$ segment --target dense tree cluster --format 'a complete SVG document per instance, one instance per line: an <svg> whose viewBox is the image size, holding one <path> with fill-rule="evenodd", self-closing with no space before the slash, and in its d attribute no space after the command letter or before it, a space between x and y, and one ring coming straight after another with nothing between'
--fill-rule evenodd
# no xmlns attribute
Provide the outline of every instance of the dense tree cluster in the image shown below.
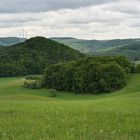
<svg viewBox="0 0 140 140"><path fill-rule="evenodd" d="M90 57L92 58L87 58L79 61L66 63L63 63L50 66L46 71L43 78L43 86L47 87L48 88L52 88L61 91L67 91L79 93L93 93L110 92L121 88L125 86L126 84L128 73L130 72L131 66L128 60L124 57Z"/></svg>
<svg viewBox="0 0 140 140"><path fill-rule="evenodd" d="M0 50L0 77L9 76L18 76L32 74L38 74L43 73L45 67L46 67L51 64L55 64L60 62L64 62L72 60L76 60L80 58L84 58L82 57L86 56L77 51L72 49L65 45L42 37L36 37L25 41L24 43L20 43L9 47L1 47Z"/></svg>

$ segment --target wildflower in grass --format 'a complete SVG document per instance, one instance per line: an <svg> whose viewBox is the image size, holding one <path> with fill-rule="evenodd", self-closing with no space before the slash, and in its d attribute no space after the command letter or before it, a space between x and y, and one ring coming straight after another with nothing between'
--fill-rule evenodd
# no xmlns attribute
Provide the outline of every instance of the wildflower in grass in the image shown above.
<svg viewBox="0 0 140 140"><path fill-rule="evenodd" d="M70 131L73 132L76 130L73 128L71 128Z"/></svg>
<svg viewBox="0 0 140 140"><path fill-rule="evenodd" d="M116 130L112 131L111 130L111 134L117 133L116 132Z"/></svg>
<svg viewBox="0 0 140 140"><path fill-rule="evenodd" d="M105 131L101 129L100 132L101 133L103 133Z"/></svg>
<svg viewBox="0 0 140 140"><path fill-rule="evenodd" d="M5 136L8 134L4 133L2 134Z"/></svg>

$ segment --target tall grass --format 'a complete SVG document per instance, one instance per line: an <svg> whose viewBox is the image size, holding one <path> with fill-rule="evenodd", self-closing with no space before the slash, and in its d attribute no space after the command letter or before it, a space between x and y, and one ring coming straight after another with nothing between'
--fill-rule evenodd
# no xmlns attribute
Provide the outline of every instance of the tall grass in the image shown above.
<svg viewBox="0 0 140 140"><path fill-rule="evenodd" d="M127 86L123 89L118 91L111 94L93 95L76 95L72 93L65 93L61 92L54 98L49 98L49 90L45 89L34 90L30 89L23 88L22 85L25 81L20 78L1 78L0 81L0 139L3 140L139 140L140 136L140 74L136 74L131 76L131 78Z"/></svg>

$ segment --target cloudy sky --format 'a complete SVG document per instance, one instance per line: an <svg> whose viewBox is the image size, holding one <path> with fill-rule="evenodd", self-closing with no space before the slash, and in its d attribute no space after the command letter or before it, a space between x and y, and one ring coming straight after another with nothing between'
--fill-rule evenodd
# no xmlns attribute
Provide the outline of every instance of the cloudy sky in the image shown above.
<svg viewBox="0 0 140 140"><path fill-rule="evenodd" d="M57 37L72 37L90 39L104 39L127 38L140 38L140 0L1 0L0 5L0 37L9 36L15 36L22 37L22 31L24 27L25 32L25 36L30 37L36 36Z"/></svg>

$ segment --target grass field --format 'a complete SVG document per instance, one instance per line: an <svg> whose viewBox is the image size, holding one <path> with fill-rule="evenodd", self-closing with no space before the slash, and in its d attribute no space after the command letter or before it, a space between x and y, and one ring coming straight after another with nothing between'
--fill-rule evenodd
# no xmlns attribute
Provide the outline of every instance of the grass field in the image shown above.
<svg viewBox="0 0 140 140"><path fill-rule="evenodd" d="M140 64L140 61L136 61L133 63L137 64Z"/></svg>
<svg viewBox="0 0 140 140"><path fill-rule="evenodd" d="M46 89L36 90L26 89L22 87L24 80L21 78L0 78L0 140L139 140L140 138L140 74L131 75L131 77L127 86L123 89L118 91L111 94L91 95L77 95L70 93L59 93L58 97L52 98L47 97L49 93Z"/></svg>

